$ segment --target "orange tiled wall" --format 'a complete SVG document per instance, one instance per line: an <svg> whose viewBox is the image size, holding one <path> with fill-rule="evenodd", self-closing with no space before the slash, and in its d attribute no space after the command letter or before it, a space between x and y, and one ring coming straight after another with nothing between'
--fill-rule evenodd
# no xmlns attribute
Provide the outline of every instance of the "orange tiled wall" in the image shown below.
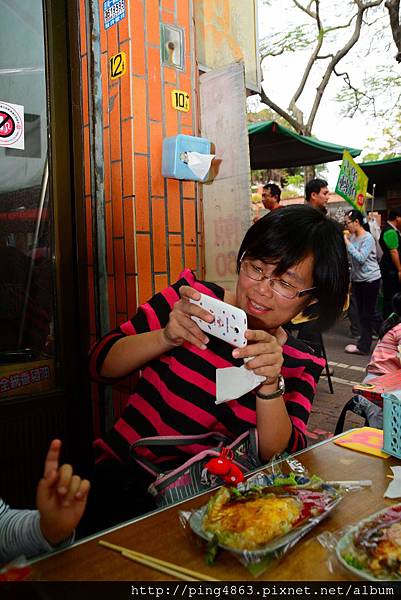
<svg viewBox="0 0 401 600"><path fill-rule="evenodd" d="M201 262L200 223L196 184L163 178L161 174L162 138L180 133L195 134L196 120L194 85L196 79L192 49L191 16L191 0L126 0L127 16L106 31L103 26L103 0L99 0L102 71L104 158L104 180L109 311L111 328L122 322L135 312L137 305L175 279L184 265L198 271ZM90 317L92 340L97 337L95 318L95 294L93 285L92 202L90 177L88 56L87 29L84 0L80 0L80 12L84 162L85 176L85 199L87 210L88 266L91 312ZM161 65L160 52L160 22L170 23L183 28L185 32L185 67L183 71ZM113 82L109 77L109 58L122 50L127 55L127 70L125 75ZM171 106L170 93L174 88L190 91L191 109L188 113L176 111Z"/></svg>

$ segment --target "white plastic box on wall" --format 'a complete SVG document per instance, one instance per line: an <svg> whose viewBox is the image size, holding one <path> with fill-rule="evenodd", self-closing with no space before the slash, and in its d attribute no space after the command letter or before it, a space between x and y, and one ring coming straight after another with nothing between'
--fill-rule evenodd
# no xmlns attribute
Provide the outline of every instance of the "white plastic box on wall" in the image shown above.
<svg viewBox="0 0 401 600"><path fill-rule="evenodd" d="M164 139L162 153L162 175L167 178L172 178L184 180L202 181L206 181L209 172L202 178L195 174L190 168L187 163L188 158L186 153L194 152L206 155L210 155L211 143L207 140L203 138L181 134Z"/></svg>

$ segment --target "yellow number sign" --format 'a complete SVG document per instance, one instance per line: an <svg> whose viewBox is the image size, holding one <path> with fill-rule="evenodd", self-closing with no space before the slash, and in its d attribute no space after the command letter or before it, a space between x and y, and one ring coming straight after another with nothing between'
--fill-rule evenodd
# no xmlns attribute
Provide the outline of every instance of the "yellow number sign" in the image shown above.
<svg viewBox="0 0 401 600"><path fill-rule="evenodd" d="M172 105L173 108L180 111L187 112L190 110L190 102L189 93L185 91L176 89L171 91Z"/></svg>
<svg viewBox="0 0 401 600"><path fill-rule="evenodd" d="M119 52L118 54L111 56L109 60L110 70L110 79L114 80L120 77L125 74L126 70L126 65L127 61L125 52Z"/></svg>

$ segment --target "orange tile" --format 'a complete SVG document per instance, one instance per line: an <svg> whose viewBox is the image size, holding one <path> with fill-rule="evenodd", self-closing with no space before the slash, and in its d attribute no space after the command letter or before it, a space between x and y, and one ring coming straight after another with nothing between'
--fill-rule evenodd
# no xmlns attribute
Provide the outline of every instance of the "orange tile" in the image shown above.
<svg viewBox="0 0 401 600"><path fill-rule="evenodd" d="M145 302L152 297L152 280L150 256L151 252L150 245L150 235L137 235L137 245L138 285L138 290L139 294L138 303L141 304Z"/></svg>
<svg viewBox="0 0 401 600"><path fill-rule="evenodd" d="M197 270L197 259L196 244L192 244L194 245L185 245L184 249L185 259L185 267L195 271Z"/></svg>
<svg viewBox="0 0 401 600"><path fill-rule="evenodd" d="M165 85L165 101L165 129L166 137L177 135L178 131L178 111L172 107L171 92L174 88L170 85Z"/></svg>
<svg viewBox="0 0 401 600"><path fill-rule="evenodd" d="M136 292L137 276L131 275L127 275L126 278L127 300L127 308L128 318L132 317L136 313L137 309L137 294Z"/></svg>
<svg viewBox="0 0 401 600"><path fill-rule="evenodd" d="M182 184L183 197L186 198L194 198L195 196L195 182L191 181L183 181Z"/></svg>
<svg viewBox="0 0 401 600"><path fill-rule="evenodd" d="M130 59L130 46L129 42L125 42L127 43L121 45L121 50L125 52L127 64L126 65L126 70L125 74L120 77L118 81L120 82L121 111L121 119L123 120L133 115L132 92L132 85Z"/></svg>
<svg viewBox="0 0 401 600"><path fill-rule="evenodd" d="M168 287L168 280L167 275L157 275L156 273L155 278L155 291L156 293L161 291L167 287Z"/></svg>
<svg viewBox="0 0 401 600"><path fill-rule="evenodd" d="M154 272L165 272L167 268L166 257L166 250L165 205L164 199L156 198L151 198L152 206L152 229L154 270Z"/></svg>
<svg viewBox="0 0 401 600"><path fill-rule="evenodd" d="M147 0L146 5L146 23L147 39L147 43L159 46L160 42L160 26L159 19L160 21L159 10L159 0Z"/></svg>
<svg viewBox="0 0 401 600"><path fill-rule="evenodd" d="M174 24L175 21L174 12L167 10L162 10L162 16L161 18L163 23L167 23Z"/></svg>
<svg viewBox="0 0 401 600"><path fill-rule="evenodd" d="M87 255L86 260L88 265L93 265L93 246L92 223L92 200L90 195L85 198L85 212L86 234L86 239Z"/></svg>
<svg viewBox="0 0 401 600"><path fill-rule="evenodd" d="M124 231L123 226L122 190L121 162L112 162L111 166L112 184L112 199L113 221L113 238L119 237L123 236Z"/></svg>
<svg viewBox="0 0 401 600"><path fill-rule="evenodd" d="M151 122L150 125L150 144L151 166L151 192L152 196L164 196L164 179L161 172L162 162L162 128L161 123Z"/></svg>
<svg viewBox="0 0 401 600"><path fill-rule="evenodd" d="M195 200L183 199L184 219L184 239L186 244L196 244L196 219L195 204Z"/></svg>
<svg viewBox="0 0 401 600"><path fill-rule="evenodd" d="M175 5L175 0L162 0L162 8L165 9L172 11L174 11ZM178 0L179 3L182 0Z"/></svg>
<svg viewBox="0 0 401 600"><path fill-rule="evenodd" d="M181 123L180 132L186 135L197 135L197 133L192 126L182 125Z"/></svg>
<svg viewBox="0 0 401 600"><path fill-rule="evenodd" d="M181 236L177 235L169 235L169 243L170 265L170 279L172 283L177 280L180 273L183 269L182 254L181 240Z"/></svg>
<svg viewBox="0 0 401 600"><path fill-rule="evenodd" d="M122 193L123 197L134 195L134 185L133 152L133 120L131 119L122 122L122 176L123 174Z"/></svg>
<svg viewBox="0 0 401 600"><path fill-rule="evenodd" d="M103 53L101 56L101 71L103 84L102 97L102 101L103 123L104 127L109 126L109 65L108 60L107 53Z"/></svg>
<svg viewBox="0 0 401 600"><path fill-rule="evenodd" d="M82 77L81 85L82 101L82 118L84 126L89 124L89 106L88 87L87 58L88 57L84 56L81 61Z"/></svg>
<svg viewBox="0 0 401 600"><path fill-rule="evenodd" d="M111 201L111 173L110 150L110 131L108 127L103 130L103 142L104 164L104 191L105 201Z"/></svg>
<svg viewBox="0 0 401 600"><path fill-rule="evenodd" d="M80 52L81 56L86 54L87 50L86 39L86 17L85 4L85 0L79 0L79 17L80 39Z"/></svg>
<svg viewBox="0 0 401 600"><path fill-rule="evenodd" d="M126 313L127 309L126 287L125 276L125 264L124 241L123 239L113 239L114 253L114 258L116 297L116 313Z"/></svg>
<svg viewBox="0 0 401 600"><path fill-rule="evenodd" d="M142 0L130 0L129 7L129 14L131 26L132 50L132 72L138 75L145 75L146 71L145 54L145 35L144 12L143 4Z"/></svg>
<svg viewBox="0 0 401 600"><path fill-rule="evenodd" d="M167 179L167 187L168 209L168 228L169 232L177 232L181 231L182 227L181 220L181 211L180 192L179 181L172 179Z"/></svg>
<svg viewBox="0 0 401 600"><path fill-rule="evenodd" d="M114 276L109 276L107 279L108 294L109 312L109 316L110 324L109 322L110 329L114 329L117 325L116 320L116 310L115 287L115 280Z"/></svg>
<svg viewBox="0 0 401 600"><path fill-rule="evenodd" d="M136 269L135 268L135 225L134 202L133 198L125 198L123 201L124 227L124 240L126 263L126 273L134 274Z"/></svg>
<svg viewBox="0 0 401 600"><path fill-rule="evenodd" d="M135 169L135 208L136 230L139 231L149 231L150 227L149 222L149 200L148 177L148 157L136 154L134 159Z"/></svg>
<svg viewBox="0 0 401 600"><path fill-rule="evenodd" d="M112 202L105 202L105 227L106 249L106 266L108 275L112 275L114 272L114 259L113 236L113 227L112 206Z"/></svg>
<svg viewBox="0 0 401 600"><path fill-rule="evenodd" d="M119 95L115 88L110 98L110 106L109 110L110 126L110 135L111 157L112 161L121 159L121 133L120 129L121 125L120 118L120 110Z"/></svg>
<svg viewBox="0 0 401 600"><path fill-rule="evenodd" d="M109 59L112 55L117 54L119 50L118 37L118 29L116 25L110 27L107 31L107 47Z"/></svg>
<svg viewBox="0 0 401 600"><path fill-rule="evenodd" d="M190 19L189 4L190 0L180 0L177 4L177 24L183 28L188 29L190 25Z"/></svg>
<svg viewBox="0 0 401 600"><path fill-rule="evenodd" d="M90 146L89 127L84 127L83 132L83 137L84 151L83 155L84 163L84 187L85 195L89 195L91 192L91 177L90 150Z"/></svg>
<svg viewBox="0 0 401 600"><path fill-rule="evenodd" d="M120 51L121 49L121 42L130 38L130 24L129 15L125 14L127 15L120 21L119 21L117 25L118 29L118 36L120 43ZM130 3L125 3L128 4Z"/></svg>
<svg viewBox="0 0 401 600"><path fill-rule="evenodd" d="M161 88L161 77L160 56L160 52L159 48L148 47L148 86L149 108L149 118L154 120L161 121L162 117Z"/></svg>
<svg viewBox="0 0 401 600"><path fill-rule="evenodd" d="M177 70L171 67L165 66L163 66L163 74L164 80L165 82L172 83L174 88L176 88L178 84L177 83Z"/></svg>
<svg viewBox="0 0 401 600"><path fill-rule="evenodd" d="M147 113L146 104L146 80L137 77L133 77L133 99L134 121L134 146L135 152L148 153Z"/></svg>

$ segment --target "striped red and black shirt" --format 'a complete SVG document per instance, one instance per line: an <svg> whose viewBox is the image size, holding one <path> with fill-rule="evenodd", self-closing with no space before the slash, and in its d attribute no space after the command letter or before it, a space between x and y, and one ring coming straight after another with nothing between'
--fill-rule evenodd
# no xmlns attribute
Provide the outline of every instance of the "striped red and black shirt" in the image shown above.
<svg viewBox="0 0 401 600"><path fill-rule="evenodd" d="M101 456L127 461L131 444L144 437L185 435L194 436L212 431L222 433L232 440L256 425L256 396L251 392L235 400L215 405L216 369L232 366L241 366L244 361L232 357L232 347L225 342L211 336L207 349L201 350L188 343L173 349L147 364L142 370L134 392L130 397L123 414L104 438L96 440L95 445ZM99 340L92 349L90 355L90 374L96 381L111 384L117 380L101 378L100 373L103 362L113 344L123 337L147 332L165 327L174 304L180 299L179 288L183 285L188 285L200 292L222 300L224 296L224 289L215 284L197 280L193 272L187 269L181 273L179 280L139 307L135 316ZM289 336L283 348L284 361L282 369L286 390L283 398L293 427L287 451L291 453L306 447L305 432L318 380L324 364L304 343ZM172 448L161 445L151 449L144 447L136 448L135 452L154 463L174 464L202 451L208 446L204 443Z"/></svg>

